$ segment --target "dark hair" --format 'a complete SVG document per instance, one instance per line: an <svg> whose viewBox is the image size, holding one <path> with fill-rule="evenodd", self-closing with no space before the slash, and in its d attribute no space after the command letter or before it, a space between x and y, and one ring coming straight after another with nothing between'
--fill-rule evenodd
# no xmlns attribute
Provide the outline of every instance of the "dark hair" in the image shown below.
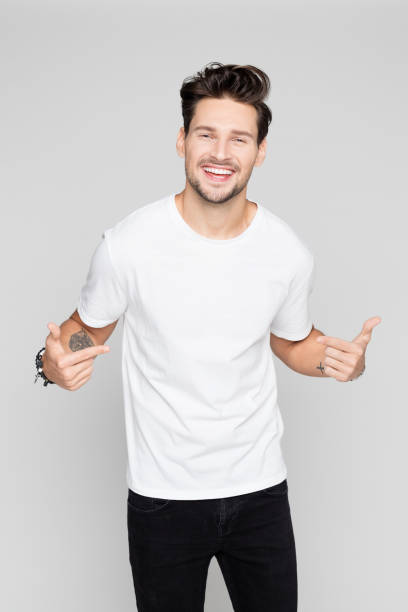
<svg viewBox="0 0 408 612"><path fill-rule="evenodd" d="M272 114L270 108L265 104L264 100L270 92L270 81L268 75L257 67L250 65L223 64L219 62L211 62L191 77L184 78L180 91L182 111L186 136L198 101L205 97L211 97L218 98L229 97L233 100L253 105L257 112L257 123L258 131L257 142L258 146L267 134L269 126L272 120Z"/></svg>

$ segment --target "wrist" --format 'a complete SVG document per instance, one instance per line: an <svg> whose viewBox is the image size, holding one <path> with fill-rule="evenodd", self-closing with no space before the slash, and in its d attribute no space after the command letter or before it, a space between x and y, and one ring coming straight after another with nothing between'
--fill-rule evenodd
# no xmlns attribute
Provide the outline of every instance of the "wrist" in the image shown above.
<svg viewBox="0 0 408 612"><path fill-rule="evenodd" d="M35 384L40 376L43 380L43 386L47 386L49 384L55 384L54 382L49 379L46 375L44 371L43 360L43 356L45 352L45 347L44 347L40 349L36 355L35 360L35 364L37 372L36 373L34 382Z"/></svg>

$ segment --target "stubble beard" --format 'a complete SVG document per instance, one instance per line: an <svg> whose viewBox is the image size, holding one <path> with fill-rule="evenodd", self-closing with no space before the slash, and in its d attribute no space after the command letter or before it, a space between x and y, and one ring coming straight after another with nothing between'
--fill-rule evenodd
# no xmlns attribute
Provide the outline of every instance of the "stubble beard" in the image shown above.
<svg viewBox="0 0 408 612"><path fill-rule="evenodd" d="M250 175L241 183L235 184L230 192L220 191L218 194L216 190L210 194L205 191L202 187L199 179L194 177L189 171L186 162L185 164L185 170L186 178L193 190L202 198L206 201L213 204L222 204L230 200L240 193L245 187L249 181Z"/></svg>

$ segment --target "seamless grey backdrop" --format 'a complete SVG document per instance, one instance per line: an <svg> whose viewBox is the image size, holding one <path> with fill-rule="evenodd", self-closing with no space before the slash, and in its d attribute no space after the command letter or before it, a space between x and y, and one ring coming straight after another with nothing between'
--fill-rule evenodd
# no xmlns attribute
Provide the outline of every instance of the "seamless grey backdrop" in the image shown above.
<svg viewBox="0 0 408 612"><path fill-rule="evenodd" d="M407 514L406 476L407 266L406 234L407 52L407 8L392 2L308 2L207 2L194 5L184 3L75 1L3 3L1 9L2 156L2 295L3 317L1 442L2 526L0 608L12 612L130 611L135 609L126 533L126 452L120 371L121 323L109 341L110 353L97 359L93 379L76 393L34 384L34 354L44 344L49 320L60 324L74 311L92 253L105 229L143 204L184 187L184 161L176 156L175 141L181 121L179 89L183 78L213 61L255 64L268 72L272 85L269 101L273 115L265 164L253 172L247 195L290 222L316 257L316 277L312 300L313 324L325 334L353 340L368 317L382 316L367 350L367 373L352 384L297 375L276 359L280 403L285 425L283 448L288 468L289 495L297 545L299 581L299 612L382 612L385 606L400 611L408 597L406 576ZM206 611L217 612L233 610L217 564L212 560L208 577Z"/></svg>

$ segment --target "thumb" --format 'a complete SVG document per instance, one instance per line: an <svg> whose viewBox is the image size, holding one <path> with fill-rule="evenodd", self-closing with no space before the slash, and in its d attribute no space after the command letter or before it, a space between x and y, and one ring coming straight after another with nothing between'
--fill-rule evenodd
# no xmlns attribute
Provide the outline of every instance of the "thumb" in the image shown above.
<svg viewBox="0 0 408 612"><path fill-rule="evenodd" d="M61 332L60 327L54 323L53 322L49 322L47 326L50 331L53 340L58 341L60 340Z"/></svg>
<svg viewBox="0 0 408 612"><path fill-rule="evenodd" d="M356 342L365 347L371 339L372 333L373 328L381 322L381 317L377 316L376 317L372 317L365 321L362 328L361 332L354 338L353 342Z"/></svg>

